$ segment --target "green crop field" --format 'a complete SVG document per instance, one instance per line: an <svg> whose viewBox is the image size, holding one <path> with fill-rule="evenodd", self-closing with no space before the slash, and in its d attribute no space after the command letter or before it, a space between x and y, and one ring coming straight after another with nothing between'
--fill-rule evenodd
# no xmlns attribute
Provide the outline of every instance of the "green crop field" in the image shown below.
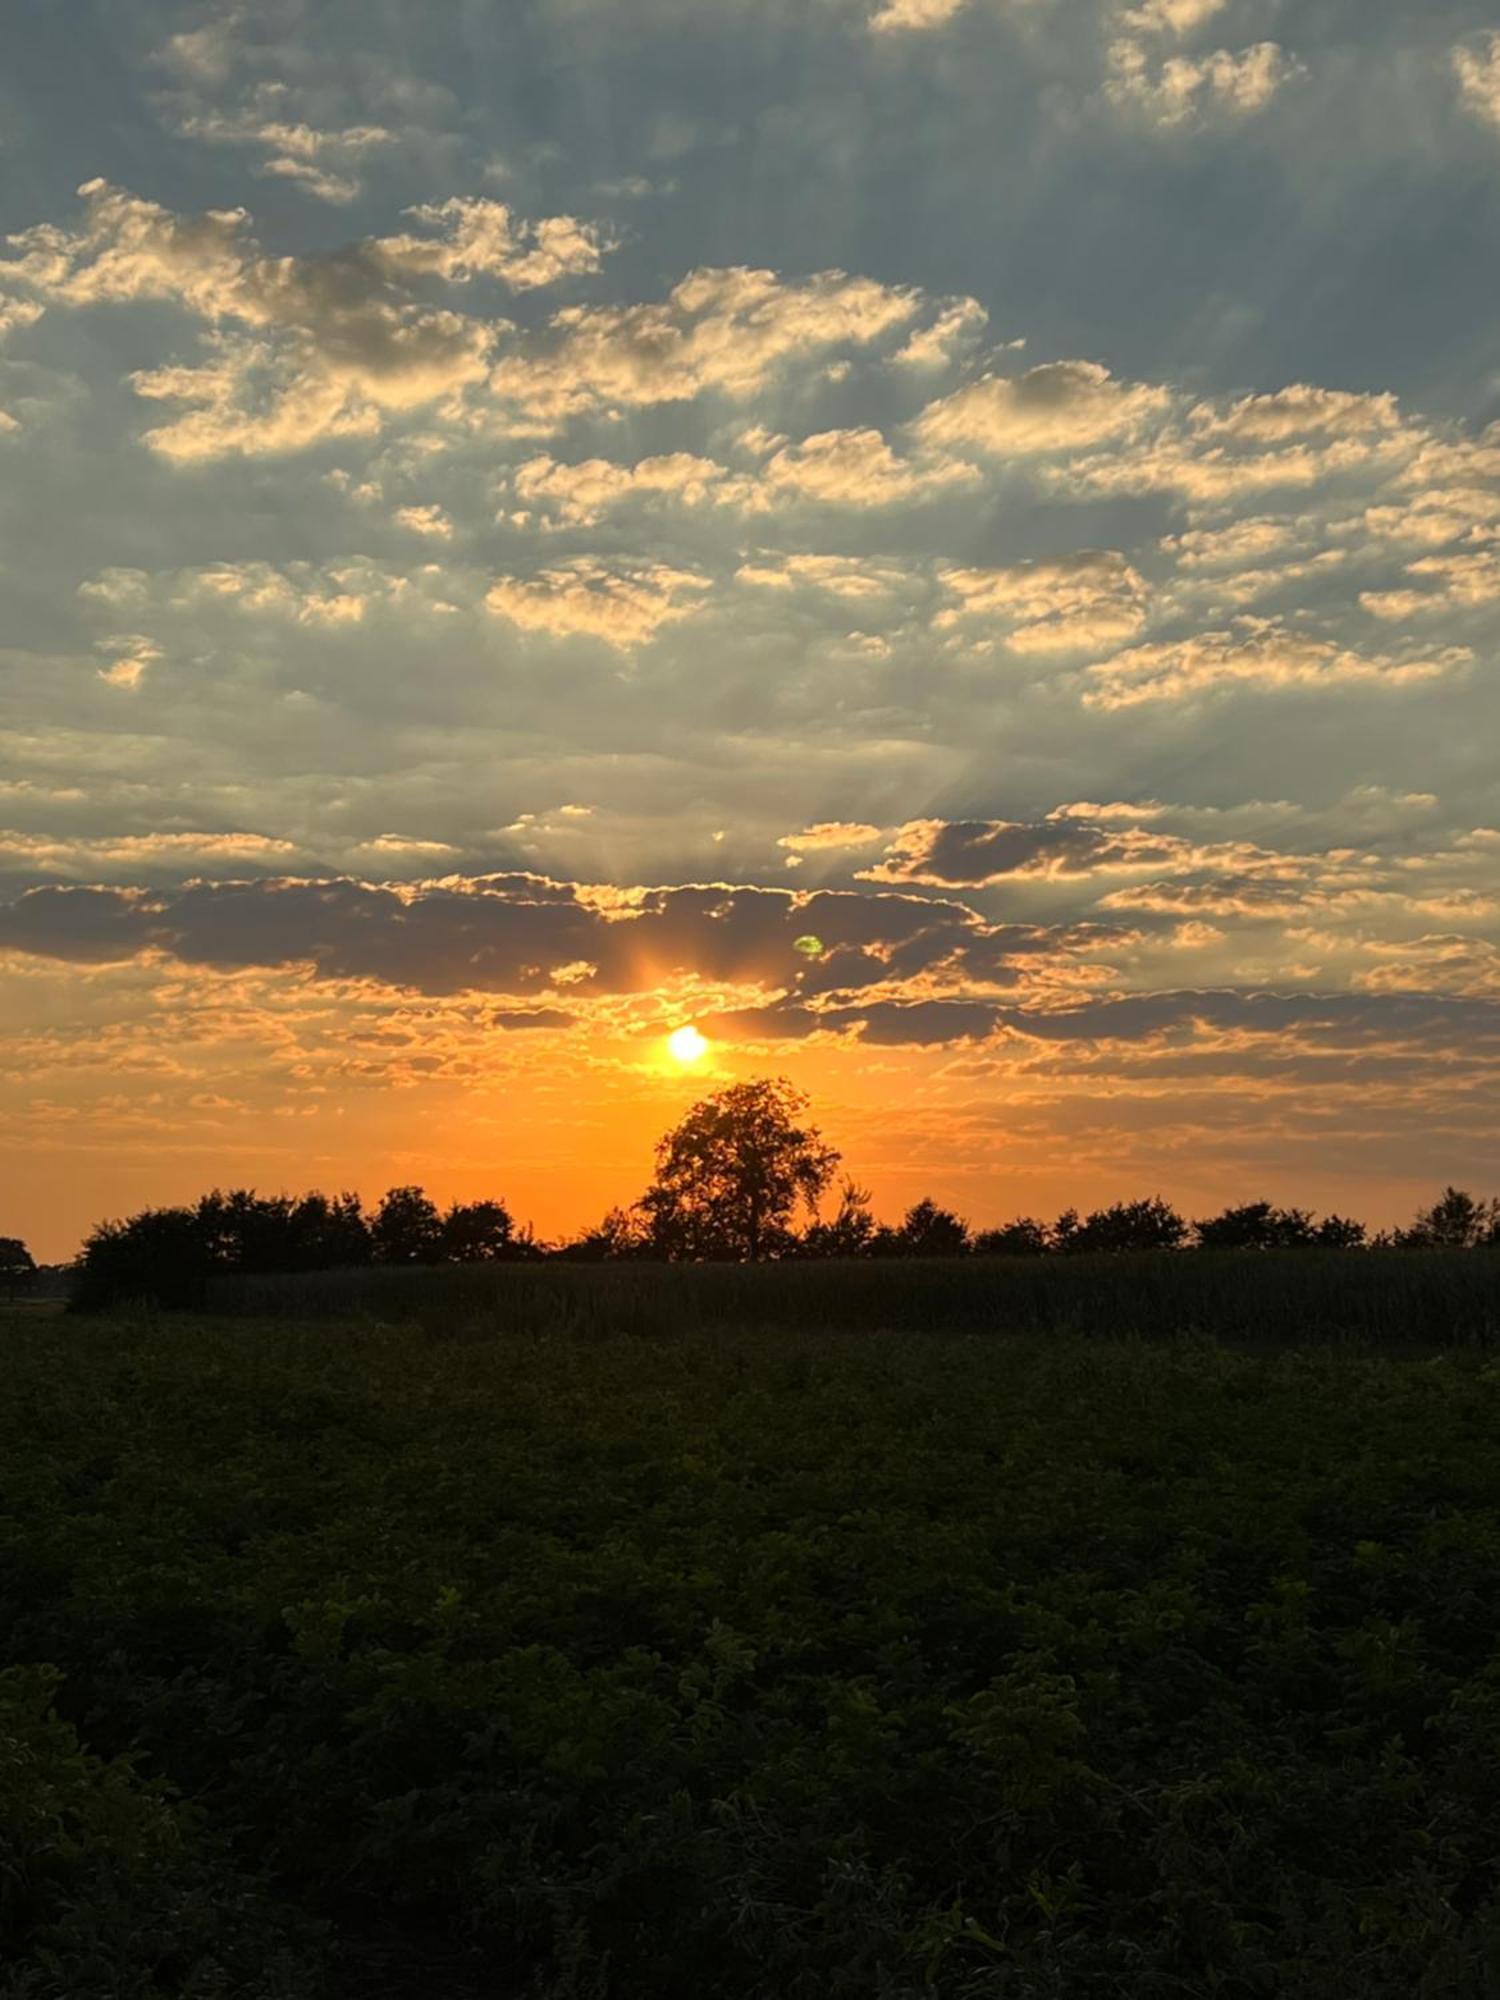
<svg viewBox="0 0 1500 2000"><path fill-rule="evenodd" d="M80 1320L22 1309L3 1317L0 1477L0 1990L8 1999L517 2000L890 2000L1116 1996L1477 1997L1500 1991L1500 1372L1478 1339L1418 1358L1335 1347L1251 1354L1200 1341L715 1327L658 1335L484 1325L471 1299L462 1315L407 1318Z"/></svg>

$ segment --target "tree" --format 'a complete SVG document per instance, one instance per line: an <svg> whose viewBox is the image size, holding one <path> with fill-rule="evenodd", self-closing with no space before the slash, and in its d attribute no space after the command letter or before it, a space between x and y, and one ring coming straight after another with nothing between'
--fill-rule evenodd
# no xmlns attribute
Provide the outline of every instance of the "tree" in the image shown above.
<svg viewBox="0 0 1500 2000"><path fill-rule="evenodd" d="M1316 1244L1322 1248L1349 1250L1363 1248L1366 1242L1366 1227L1362 1222L1331 1213L1319 1222L1314 1233Z"/></svg>
<svg viewBox="0 0 1500 2000"><path fill-rule="evenodd" d="M315 1191L300 1198L293 1209L288 1223L293 1269L308 1270L358 1267L369 1264L372 1254L370 1230L359 1196L347 1190L332 1198Z"/></svg>
<svg viewBox="0 0 1500 2000"><path fill-rule="evenodd" d="M699 1102L656 1146L656 1178L638 1205L653 1252L670 1258L756 1261L792 1247L791 1225L800 1204L814 1212L838 1165L839 1155L803 1117L808 1099L784 1079L761 1079L737 1084Z"/></svg>
<svg viewBox="0 0 1500 2000"><path fill-rule="evenodd" d="M36 1273L36 1263L23 1240L12 1237L0 1237L0 1285L4 1286L7 1299L14 1300L21 1289L29 1286Z"/></svg>
<svg viewBox="0 0 1500 2000"><path fill-rule="evenodd" d="M1047 1226L1034 1218L1022 1217L999 1227L982 1232L975 1237L973 1247L977 1255L1021 1255L1032 1256L1044 1254L1050 1248Z"/></svg>
<svg viewBox="0 0 1500 2000"><path fill-rule="evenodd" d="M873 1246L875 1255L917 1257L947 1257L966 1254L970 1247L970 1236L967 1224L953 1212L942 1208L928 1197L911 1206L897 1230L880 1230Z"/></svg>
<svg viewBox="0 0 1500 2000"><path fill-rule="evenodd" d="M870 1193L848 1178L842 1185L839 1206L831 1221L816 1220L804 1231L799 1247L801 1256L817 1258L851 1258L866 1255L877 1229L870 1207Z"/></svg>
<svg viewBox="0 0 1500 2000"><path fill-rule="evenodd" d="M1282 1209L1265 1200L1228 1208L1216 1217L1194 1222L1193 1227L1198 1247L1206 1249L1246 1249L1267 1250L1310 1246L1317 1240L1310 1213L1299 1209Z"/></svg>
<svg viewBox="0 0 1500 2000"><path fill-rule="evenodd" d="M442 1220L442 1255L451 1261L468 1263L496 1261L514 1254L516 1249L513 1219L502 1201L485 1200L470 1204L453 1203Z"/></svg>
<svg viewBox="0 0 1500 2000"><path fill-rule="evenodd" d="M217 1262L197 1210L187 1208L146 1210L126 1220L99 1223L86 1241L74 1269L70 1306L79 1311L102 1310L118 1305L139 1303L177 1309L200 1307L206 1300L210 1279L222 1265Z"/></svg>
<svg viewBox="0 0 1500 2000"><path fill-rule="evenodd" d="M437 1209L420 1186L399 1186L386 1191L369 1228L375 1260L383 1264L402 1265L432 1264L443 1260L443 1224Z"/></svg>
<svg viewBox="0 0 1500 2000"><path fill-rule="evenodd" d="M1431 1207L1420 1212L1408 1229L1397 1232L1396 1241L1401 1247L1467 1249L1500 1242L1500 1201L1478 1199L1450 1185Z"/></svg>
<svg viewBox="0 0 1500 2000"><path fill-rule="evenodd" d="M1186 1220L1158 1196L1126 1203L1118 1203L1093 1212L1080 1224L1075 1211L1067 1211L1054 1227L1053 1239L1058 1248L1074 1251L1130 1252L1178 1248L1187 1234Z"/></svg>
<svg viewBox="0 0 1500 2000"><path fill-rule="evenodd" d="M649 1246L639 1215L616 1206L608 1211L599 1223L560 1245L553 1254L564 1261L592 1263L638 1258L646 1254Z"/></svg>

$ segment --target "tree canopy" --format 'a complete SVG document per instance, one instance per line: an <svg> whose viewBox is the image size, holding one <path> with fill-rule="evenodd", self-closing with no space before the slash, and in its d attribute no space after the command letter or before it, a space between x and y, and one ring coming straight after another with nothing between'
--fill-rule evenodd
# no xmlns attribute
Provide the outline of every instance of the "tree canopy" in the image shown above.
<svg viewBox="0 0 1500 2000"><path fill-rule="evenodd" d="M661 1256L692 1259L720 1258L750 1261L784 1253L790 1246L791 1227L800 1205L813 1212L832 1180L841 1156L804 1117L809 1100L784 1079L760 1079L733 1085L698 1102L656 1148L656 1177L639 1204L651 1246Z"/></svg>

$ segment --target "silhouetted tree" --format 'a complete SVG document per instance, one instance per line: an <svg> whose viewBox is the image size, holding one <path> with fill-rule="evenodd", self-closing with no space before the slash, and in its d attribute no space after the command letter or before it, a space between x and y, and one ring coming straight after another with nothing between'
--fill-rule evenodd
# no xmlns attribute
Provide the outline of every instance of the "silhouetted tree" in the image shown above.
<svg viewBox="0 0 1500 2000"><path fill-rule="evenodd" d="M1118 1203L1093 1212L1080 1223L1075 1211L1066 1211L1054 1226L1053 1237L1056 1247L1068 1251L1130 1252L1178 1248L1187 1234L1186 1220L1158 1196L1126 1203Z"/></svg>
<svg viewBox="0 0 1500 2000"><path fill-rule="evenodd" d="M953 1212L942 1208L929 1198L923 1198L909 1209L898 1228L878 1230L870 1248L875 1256L948 1257L966 1254L971 1244L967 1224Z"/></svg>
<svg viewBox="0 0 1500 2000"><path fill-rule="evenodd" d="M316 1191L303 1196L294 1204L289 1221L290 1247L293 1261L289 1268L301 1270L349 1268L367 1265L373 1256L370 1229L358 1194L346 1191L332 1198Z"/></svg>
<svg viewBox="0 0 1500 2000"><path fill-rule="evenodd" d="M468 1204L453 1203L442 1219L441 1251L446 1260L465 1263L495 1261L514 1255L517 1249L513 1220L502 1201L487 1200Z"/></svg>
<svg viewBox="0 0 1500 2000"><path fill-rule="evenodd" d="M203 1305L216 1262L199 1217L193 1208L148 1209L124 1221L108 1221L98 1225L85 1242L74 1269L70 1303L78 1310L97 1310L120 1304L139 1303L170 1308L188 1308Z"/></svg>
<svg viewBox="0 0 1500 2000"><path fill-rule="evenodd" d="M1207 1249L1246 1249L1267 1250L1310 1246L1317 1240L1310 1215L1306 1210L1280 1208L1267 1201L1257 1201L1226 1209L1219 1216L1194 1222L1193 1227L1198 1246Z"/></svg>
<svg viewBox="0 0 1500 2000"><path fill-rule="evenodd" d="M577 1236L560 1244L552 1254L565 1261L593 1263L641 1257L647 1253L649 1244L639 1216L623 1208L615 1207L606 1212L601 1221Z"/></svg>
<svg viewBox="0 0 1500 2000"><path fill-rule="evenodd" d="M754 1260L785 1253L793 1244L790 1226L800 1203L814 1211L838 1164L839 1156L803 1118L808 1099L783 1079L761 1079L732 1086L699 1102L658 1144L656 1179L638 1205L653 1253L670 1258Z"/></svg>
<svg viewBox="0 0 1500 2000"><path fill-rule="evenodd" d="M420 1186L399 1186L386 1191L369 1227L375 1261L391 1265L433 1264L442 1260L444 1252L443 1222L437 1209Z"/></svg>
<svg viewBox="0 0 1500 2000"><path fill-rule="evenodd" d="M870 1206L870 1193L847 1178L842 1185L838 1209L828 1222L820 1218L809 1225L800 1239L799 1254L813 1258L853 1258L865 1255L877 1230Z"/></svg>
<svg viewBox="0 0 1500 2000"><path fill-rule="evenodd" d="M981 1232L974 1237L973 1248L975 1253L982 1255L1018 1255L1033 1256L1045 1254L1050 1246L1048 1228L1041 1221L1028 1217L1023 1217L993 1229Z"/></svg>
<svg viewBox="0 0 1500 2000"><path fill-rule="evenodd" d="M22 1238L0 1236L0 1287L4 1288L6 1298L13 1301L20 1291L29 1287L38 1269L30 1252Z"/></svg>
<svg viewBox="0 0 1500 2000"><path fill-rule="evenodd" d="M1318 1223L1314 1232L1314 1238L1318 1247L1341 1250L1362 1249L1366 1243L1366 1227L1361 1221L1331 1213Z"/></svg>
<svg viewBox="0 0 1500 2000"><path fill-rule="evenodd" d="M1469 1249L1500 1243L1500 1201L1478 1199L1450 1185L1431 1207L1420 1212L1409 1227L1396 1233L1395 1241L1400 1247Z"/></svg>

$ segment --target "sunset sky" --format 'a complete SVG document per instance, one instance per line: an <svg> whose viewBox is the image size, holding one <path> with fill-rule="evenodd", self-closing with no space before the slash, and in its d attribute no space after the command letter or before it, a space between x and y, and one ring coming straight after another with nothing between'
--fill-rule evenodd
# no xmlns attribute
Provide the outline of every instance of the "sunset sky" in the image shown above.
<svg viewBox="0 0 1500 2000"><path fill-rule="evenodd" d="M62 1258L97 1218L235 1183L501 1196L549 1236L641 1191L661 1128L706 1088L755 1074L791 1076L887 1216L929 1191L979 1223L1158 1191L1192 1212L1255 1195L1395 1221L1449 1181L1500 1189L1500 39L1485 0L771 0L263 0L236 6L14 0L0 70L0 1230Z"/></svg>

